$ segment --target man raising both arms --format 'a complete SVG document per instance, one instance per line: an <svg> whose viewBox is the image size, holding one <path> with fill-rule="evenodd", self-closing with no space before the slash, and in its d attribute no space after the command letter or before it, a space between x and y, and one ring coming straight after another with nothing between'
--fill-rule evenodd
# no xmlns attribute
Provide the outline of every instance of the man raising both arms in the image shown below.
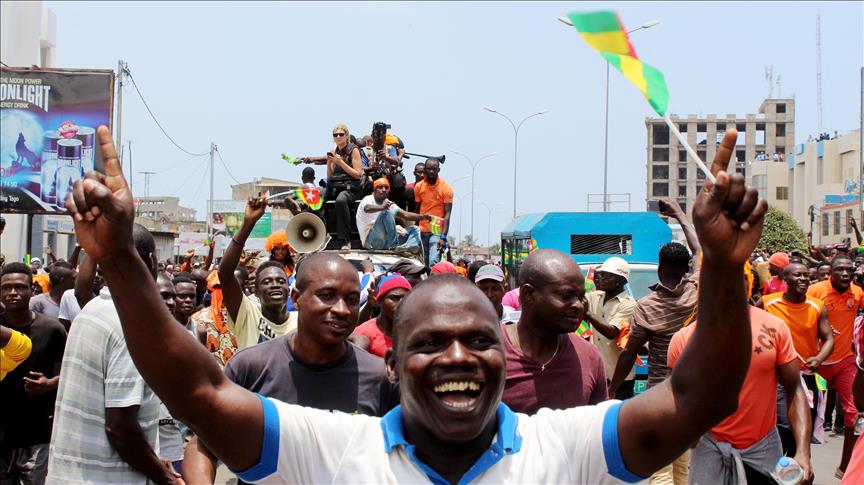
<svg viewBox="0 0 864 485"><path fill-rule="evenodd" d="M700 323L691 340L696 350L685 350L670 379L632 400L540 413L531 417L514 413L499 401L504 385L506 359L497 315L486 297L462 276L437 276L418 286L401 305L394 324L394 346L387 359L388 373L400 383L401 405L381 418L325 412L259 397L228 380L206 351L182 329L159 301L154 282L146 279L143 263L135 257L128 240L134 213L131 193L122 174L110 133L104 125L97 130L105 162L105 175L93 172L77 183L68 201L82 246L103 266L108 284L116 288L115 301L135 364L175 416L190 425L209 449L245 480L264 482L445 482L516 483L533 482L608 483L621 479L636 482L674 459L711 427L734 411L750 357L750 331L745 287L739 272L759 239L766 206L753 188L745 188L743 175L725 173L737 136L735 129L727 131L714 163L717 183L707 182L694 206L694 222L704 250L700 302ZM162 352L152 353L152 334L161 335ZM332 292L322 292L319 298L334 299Z"/></svg>
<svg viewBox="0 0 864 485"><path fill-rule="evenodd" d="M257 294L261 304L260 308L248 297L244 294L242 287L235 277L234 272L239 262L245 243L255 224L265 213L266 203L264 198L249 198L245 211L245 216L241 227L231 240L219 265L218 276L222 291L224 304L229 316L227 323L228 330L236 337L239 350L286 334L296 328L296 315L286 310L286 304L288 296L288 278L283 264L277 261L267 261L258 266L255 275Z"/></svg>

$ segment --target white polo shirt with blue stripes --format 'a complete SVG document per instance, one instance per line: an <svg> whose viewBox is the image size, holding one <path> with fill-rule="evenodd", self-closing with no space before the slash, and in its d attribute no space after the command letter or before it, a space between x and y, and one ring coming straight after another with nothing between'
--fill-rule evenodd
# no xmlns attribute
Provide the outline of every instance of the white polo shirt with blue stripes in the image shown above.
<svg viewBox="0 0 864 485"><path fill-rule="evenodd" d="M447 484L446 480L417 457L413 445L406 441L402 428L402 410L398 406L381 418L324 411L288 404L260 396L264 411L264 432L261 459L256 466L236 474L244 481L264 483L419 483ZM461 484L474 483L532 483L601 484L626 482L633 483L646 479L627 470L622 460L618 439L618 416L621 406L620 401L607 401L600 404L563 410L544 409L532 416L515 413L502 403L497 410L497 433L488 449L457 483Z"/></svg>

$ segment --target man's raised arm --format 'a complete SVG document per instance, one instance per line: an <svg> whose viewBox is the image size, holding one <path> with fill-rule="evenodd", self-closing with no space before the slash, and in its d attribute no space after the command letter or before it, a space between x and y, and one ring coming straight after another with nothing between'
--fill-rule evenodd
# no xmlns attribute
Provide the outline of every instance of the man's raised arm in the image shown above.
<svg viewBox="0 0 864 485"><path fill-rule="evenodd" d="M255 395L230 382L224 375L210 353L176 322L160 298L153 276L137 254L132 244L133 211L132 194L122 173L110 131L104 126L99 126L97 134L105 163L105 174L90 171L83 180L77 181L67 201L67 205L75 223L78 240L87 253L101 267L121 322L128 350L139 372L176 418L189 425L217 456L234 470L244 470L258 463L262 447L263 425L263 407ZM160 335L160 352L153 352L153 335Z"/></svg>
<svg viewBox="0 0 864 485"><path fill-rule="evenodd" d="M716 183L706 182L696 201L693 211L694 224L704 254L699 284L698 325L668 380L636 398L623 403L619 417L620 450L626 467L634 473L647 476L674 460L711 428L736 410L739 393L749 365L751 350L751 334L743 267L759 240L767 204L759 199L756 189L745 187L743 174L725 172L738 137L735 129L726 132L711 168L716 177Z"/></svg>
<svg viewBox="0 0 864 485"><path fill-rule="evenodd" d="M219 280L222 290L225 307L233 320L237 320L239 310L244 297L242 289L234 276L234 272L238 266L245 244L255 225L265 212L266 208L266 201L262 198L251 198L247 200L243 221L241 227L231 239L220 263L218 273Z"/></svg>

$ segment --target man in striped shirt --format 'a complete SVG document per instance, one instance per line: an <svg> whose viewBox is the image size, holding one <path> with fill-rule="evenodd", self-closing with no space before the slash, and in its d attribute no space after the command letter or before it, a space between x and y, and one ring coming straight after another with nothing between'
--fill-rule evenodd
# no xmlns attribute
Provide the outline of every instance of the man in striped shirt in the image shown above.
<svg viewBox="0 0 864 485"><path fill-rule="evenodd" d="M128 351L111 294L107 285L78 315L68 337L55 407L55 414L46 483L101 483L105 484L160 483L173 483L179 475L161 461L156 453L159 415L159 401L137 370ZM156 277L155 243L149 232L137 223L133 230L134 245L139 257L144 260L152 278ZM158 352L159 335L154 335L154 352Z"/></svg>

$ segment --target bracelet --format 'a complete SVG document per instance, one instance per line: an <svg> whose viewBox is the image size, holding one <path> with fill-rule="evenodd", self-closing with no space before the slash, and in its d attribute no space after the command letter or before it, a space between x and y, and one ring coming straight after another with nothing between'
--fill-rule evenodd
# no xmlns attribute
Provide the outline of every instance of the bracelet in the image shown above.
<svg viewBox="0 0 864 485"><path fill-rule="evenodd" d="M232 236L231 241L234 243L241 247L241 248L245 246L242 244L233 237Z"/></svg>

